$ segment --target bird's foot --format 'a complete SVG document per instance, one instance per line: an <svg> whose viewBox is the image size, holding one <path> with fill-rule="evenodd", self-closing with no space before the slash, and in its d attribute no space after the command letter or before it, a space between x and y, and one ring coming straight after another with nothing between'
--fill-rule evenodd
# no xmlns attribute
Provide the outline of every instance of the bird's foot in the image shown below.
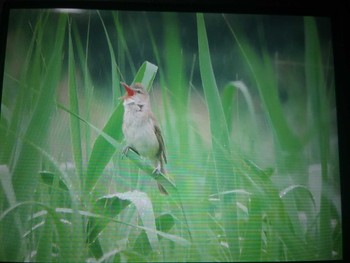
<svg viewBox="0 0 350 263"><path fill-rule="evenodd" d="M162 173L161 164L159 163L152 172L153 174L158 175Z"/></svg>
<svg viewBox="0 0 350 263"><path fill-rule="evenodd" d="M124 157L127 157L128 152L130 148L131 147L127 146L123 148L121 155L121 159L124 159Z"/></svg>
<svg viewBox="0 0 350 263"><path fill-rule="evenodd" d="M159 163L152 172L152 174L154 174L156 178L160 176L161 175L165 176L164 175L164 170L161 164L162 163Z"/></svg>
<svg viewBox="0 0 350 263"><path fill-rule="evenodd" d="M154 169L152 173L155 175L154 177L157 181L158 188L161 194L168 195L168 192L167 191L162 184L158 181L158 176L159 178L162 173L161 164L158 164L155 169Z"/></svg>

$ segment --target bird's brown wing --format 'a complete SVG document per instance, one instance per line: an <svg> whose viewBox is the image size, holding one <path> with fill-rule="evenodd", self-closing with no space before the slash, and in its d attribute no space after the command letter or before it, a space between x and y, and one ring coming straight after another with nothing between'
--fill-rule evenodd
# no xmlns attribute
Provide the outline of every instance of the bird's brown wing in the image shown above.
<svg viewBox="0 0 350 263"><path fill-rule="evenodd" d="M161 156L166 164L167 162L165 150L165 146L164 142L159 125L155 122L154 128L155 130L155 134L157 138L159 145L159 150L158 154Z"/></svg>

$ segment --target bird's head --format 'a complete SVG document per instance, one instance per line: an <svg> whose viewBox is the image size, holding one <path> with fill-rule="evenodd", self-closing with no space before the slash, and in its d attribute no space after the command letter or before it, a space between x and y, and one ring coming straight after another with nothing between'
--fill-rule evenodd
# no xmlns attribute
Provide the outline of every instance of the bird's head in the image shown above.
<svg viewBox="0 0 350 263"><path fill-rule="evenodd" d="M130 86L123 82L121 82L121 84L127 92L122 98L124 100L124 104L132 103L139 104L144 104L149 103L149 95L147 91L141 83L135 83L131 85Z"/></svg>

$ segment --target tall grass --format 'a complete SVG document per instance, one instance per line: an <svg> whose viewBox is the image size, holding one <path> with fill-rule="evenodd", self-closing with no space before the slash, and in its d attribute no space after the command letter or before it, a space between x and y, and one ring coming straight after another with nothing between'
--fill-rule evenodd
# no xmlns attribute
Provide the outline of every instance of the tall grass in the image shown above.
<svg viewBox="0 0 350 263"><path fill-rule="evenodd" d="M290 99L305 110L303 131L296 130L291 117L298 109L281 101L274 60L269 52L269 41L262 28L257 25L261 47L256 49L246 35L241 24L228 15L215 17L227 31L227 40L237 56L227 66L244 65L246 79L238 80L232 77L222 88L219 83L212 44L212 15L163 13L155 14L91 11L76 16L47 11L29 16L17 9L10 17L27 17L17 24L10 24L10 32L17 32L7 47L1 121L1 143L0 158L1 188L0 236L1 240L0 259L12 261L96 261L100 262L125 261L269 261L337 259L342 257L339 189L330 183L338 178L337 166L331 152L337 149L331 142L336 134L332 128L334 96L326 85L329 81L325 70L316 19L309 17L304 18L305 50L303 51L305 82L290 86L306 85L306 99L301 101L290 92ZM152 165L132 152L122 159L123 142L122 126L123 106L118 98L122 95L119 80L143 83L151 93L153 109L160 121L166 145L168 160L166 175L154 175ZM102 32L106 56L102 64L108 66L108 88L97 81L91 65L98 62L93 28ZM184 42L181 18L190 21L196 37ZM24 46L20 45L21 28L26 28L28 19L32 31ZM170 196L159 195L155 180L164 185ZM14 45L25 54L24 58L18 58L11 52ZM194 54L186 54L188 45L195 46ZM13 60L21 62L13 68ZM164 26L153 21L162 21ZM140 23L146 26L139 30Z"/></svg>

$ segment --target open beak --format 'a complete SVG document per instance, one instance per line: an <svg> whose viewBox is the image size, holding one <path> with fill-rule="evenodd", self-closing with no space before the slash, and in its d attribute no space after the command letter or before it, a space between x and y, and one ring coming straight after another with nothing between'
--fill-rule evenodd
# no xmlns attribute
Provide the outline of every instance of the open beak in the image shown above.
<svg viewBox="0 0 350 263"><path fill-rule="evenodd" d="M123 86L127 93L127 94L121 97L120 99L126 99L133 96L135 93L135 91L129 86L127 84L123 82L119 83Z"/></svg>

